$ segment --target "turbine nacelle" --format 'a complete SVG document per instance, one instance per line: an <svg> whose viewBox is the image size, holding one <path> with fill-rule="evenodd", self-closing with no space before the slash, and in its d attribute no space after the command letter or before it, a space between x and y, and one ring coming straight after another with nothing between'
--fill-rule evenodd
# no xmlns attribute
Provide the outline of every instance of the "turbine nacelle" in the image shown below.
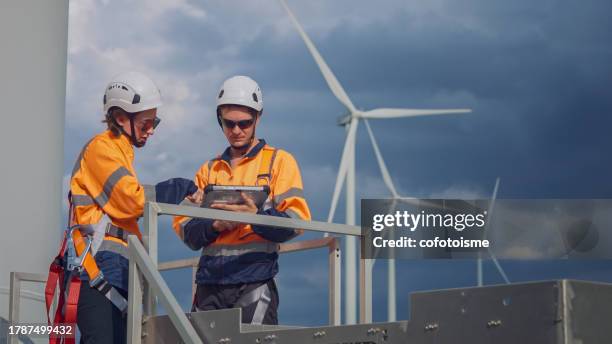
<svg viewBox="0 0 612 344"><path fill-rule="evenodd" d="M362 118L363 116L364 111L358 110L356 110L351 113L352 112L347 112L343 115L337 118L337 124L338 126L342 126L344 127L351 123L352 119L355 118Z"/></svg>
<svg viewBox="0 0 612 344"><path fill-rule="evenodd" d="M353 116L350 114L344 114L346 115L339 116L337 119L337 125L340 126L344 127L348 125L351 121Z"/></svg>

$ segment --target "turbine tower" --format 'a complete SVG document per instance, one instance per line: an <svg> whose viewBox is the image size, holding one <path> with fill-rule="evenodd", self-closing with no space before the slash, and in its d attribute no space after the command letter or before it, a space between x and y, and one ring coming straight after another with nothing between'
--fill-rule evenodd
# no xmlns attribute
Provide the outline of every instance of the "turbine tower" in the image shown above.
<svg viewBox="0 0 612 344"><path fill-rule="evenodd" d="M0 40L3 48L0 58L0 73L2 80L0 87L0 102L3 107L3 124L0 128L0 154L3 164L0 174L0 217L2 221L2 236L0 246L0 343L5 343L10 298L11 272L46 273L53 258L57 253L61 237L62 211L62 178L68 32L69 1L1 0L0 5ZM44 289L42 284L24 283L21 295L16 301L21 303L20 323L46 323Z"/></svg>
<svg viewBox="0 0 612 344"><path fill-rule="evenodd" d="M342 86L324 60L293 14L284 0L279 0L283 6L314 59L333 94L348 109L348 114L342 118L339 124L344 126L347 132L327 222L332 222L342 186L346 181L346 224L355 225L355 142L358 125L360 120L364 120L372 139L373 135L370 128L367 119L383 119L459 113L469 113L471 109L415 109L393 108L379 108L367 111L357 110ZM356 249L356 241L354 237L348 236L345 241L345 310L345 323L350 324L356 323L356 264L357 260ZM381 155L375 144L377 159L384 181L394 198L399 197L394 187ZM393 275L390 280L389 288L394 288L395 280ZM371 268L372 265L370 261L366 267ZM393 274L394 269L388 269Z"/></svg>

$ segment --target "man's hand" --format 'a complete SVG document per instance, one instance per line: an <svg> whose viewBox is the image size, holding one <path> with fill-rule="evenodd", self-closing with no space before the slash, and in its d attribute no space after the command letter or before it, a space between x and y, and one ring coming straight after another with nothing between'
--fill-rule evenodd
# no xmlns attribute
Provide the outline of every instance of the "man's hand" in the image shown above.
<svg viewBox="0 0 612 344"><path fill-rule="evenodd" d="M202 202L204 198L204 192L202 189L198 189L196 192L191 195L187 196L186 199L193 203L200 205Z"/></svg>
<svg viewBox="0 0 612 344"><path fill-rule="evenodd" d="M228 204L214 203L209 207L216 209L231 211L250 213L256 214L258 210L256 205L253 200L244 193L241 192L242 202L238 204ZM229 221L215 220L212 225L213 229L218 232L235 229L240 223Z"/></svg>
<svg viewBox="0 0 612 344"><path fill-rule="evenodd" d="M242 212L256 214L258 209L253 199L247 196L245 193L241 192L241 195L243 202L236 204L225 204L215 203L211 204L211 208L223 210Z"/></svg>

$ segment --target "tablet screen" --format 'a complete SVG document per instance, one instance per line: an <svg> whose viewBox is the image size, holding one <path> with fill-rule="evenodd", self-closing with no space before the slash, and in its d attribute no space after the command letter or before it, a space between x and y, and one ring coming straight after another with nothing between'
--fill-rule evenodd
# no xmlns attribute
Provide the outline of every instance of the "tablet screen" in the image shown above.
<svg viewBox="0 0 612 344"><path fill-rule="evenodd" d="M205 189L205 197L201 207L210 207L213 203L230 204L240 204L245 203L240 193L242 193L254 200L254 201L259 210L263 205L269 194L269 186L238 186L216 185L208 185Z"/></svg>

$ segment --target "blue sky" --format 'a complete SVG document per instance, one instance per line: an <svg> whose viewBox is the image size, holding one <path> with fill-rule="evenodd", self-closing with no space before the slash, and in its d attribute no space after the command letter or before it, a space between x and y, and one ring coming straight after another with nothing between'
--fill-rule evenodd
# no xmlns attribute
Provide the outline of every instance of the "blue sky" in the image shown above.
<svg viewBox="0 0 612 344"><path fill-rule="evenodd" d="M610 1L376 1L289 1L288 3L357 107L473 108L473 114L371 121L371 125L399 194L414 197L488 197L497 176L501 178L499 198L611 198L612 192L610 157L612 117L612 24L607 17L612 9ZM68 71L64 184L77 154L88 138L102 130L102 90L112 75L129 69L148 73L160 86L165 103L160 112L163 122L147 146L137 152L136 167L141 183L153 183L176 176L191 178L201 163L223 150L225 142L214 117L214 98L222 80L239 73L253 77L263 88L265 113L257 133L271 144L293 153L301 166L307 196L315 219L326 219L345 134L335 121L346 111L332 95L315 64L281 6L276 0L226 1L151 0L147 1L80 0L70 2ZM281 322L289 324L325 324L327 270L324 250L282 257L279 281L281 296ZM398 261L398 318L407 319L409 291L475 285L475 267L472 261ZM607 261L538 262L504 262L509 276L514 281L568 277L612 281L612 265ZM357 193L360 198L388 197L363 125L357 135ZM162 219L160 260L194 256L170 231L168 219ZM375 272L374 319L383 320L386 313L385 264L378 263ZM190 303L189 271L166 274L170 285L185 306ZM491 264L485 264L485 283L501 283ZM343 222L342 199L334 222Z"/></svg>

